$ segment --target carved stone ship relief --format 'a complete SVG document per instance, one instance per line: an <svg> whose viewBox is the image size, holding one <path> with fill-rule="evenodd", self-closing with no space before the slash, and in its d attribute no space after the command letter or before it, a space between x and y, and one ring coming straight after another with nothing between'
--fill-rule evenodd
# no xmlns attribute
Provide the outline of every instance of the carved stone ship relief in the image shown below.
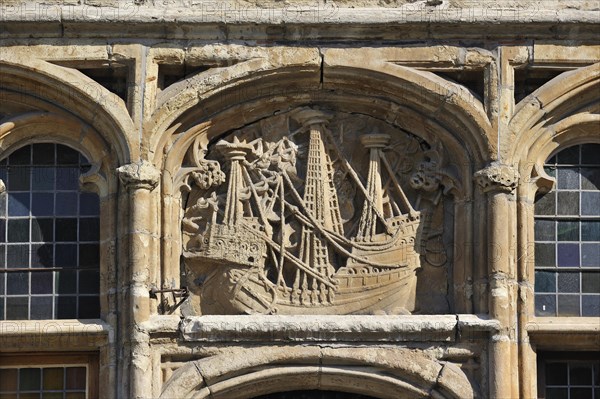
<svg viewBox="0 0 600 399"><path fill-rule="evenodd" d="M376 131L346 132L329 130L331 116L318 110L303 108L282 119L286 122L267 126L268 120L261 124L262 131L241 130L198 150L197 168L191 176L193 188L188 196L183 223L183 256L186 267L197 277L202 314L370 314L374 313L405 314L413 311L415 304L416 272L420 267L422 221L421 213L413 208L398 179L397 170L403 167L387 158L391 137ZM352 137L348 142L353 148L346 148L345 138Z"/></svg>

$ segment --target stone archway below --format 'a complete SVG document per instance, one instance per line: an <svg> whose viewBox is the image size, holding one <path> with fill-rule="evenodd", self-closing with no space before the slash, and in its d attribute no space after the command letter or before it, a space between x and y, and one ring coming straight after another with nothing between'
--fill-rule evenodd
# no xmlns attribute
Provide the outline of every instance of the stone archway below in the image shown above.
<svg viewBox="0 0 600 399"><path fill-rule="evenodd" d="M161 399L181 398L198 399L280 399L275 394L302 390L342 392L352 395L358 395L358 399L378 399L455 398L468 399L476 396L475 390L462 370L455 364L438 360L430 354L417 349L399 348L326 348L307 346L306 347L230 348L216 355L186 363L174 372L162 389Z"/></svg>
<svg viewBox="0 0 600 399"><path fill-rule="evenodd" d="M257 396L251 399L378 399L374 397L360 394L352 394L345 392L335 391L311 390L293 391L281 392Z"/></svg>

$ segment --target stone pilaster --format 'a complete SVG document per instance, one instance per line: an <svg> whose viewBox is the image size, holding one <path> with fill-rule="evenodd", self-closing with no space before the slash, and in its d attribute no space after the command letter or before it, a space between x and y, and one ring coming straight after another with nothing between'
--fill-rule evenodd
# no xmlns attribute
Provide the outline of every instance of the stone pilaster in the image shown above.
<svg viewBox="0 0 600 399"><path fill-rule="evenodd" d="M515 384L518 393L518 349L514 332L516 324L516 293L517 288L515 260L514 252L516 248L516 208L514 198L514 192L519 180L519 175L516 169L498 162L494 162L485 168L477 172L474 177L479 187L487 196L487 247L488 275L490 291L489 302L489 315L500 322L500 329L492 338L490 345L490 397L499 398L508 398L515 397Z"/></svg>
<svg viewBox="0 0 600 399"><path fill-rule="evenodd" d="M126 317L125 323L121 323L125 330L122 335L126 356L130 359L129 370L123 370L124 378L129 380L129 398L146 398L151 396L151 360L149 354L149 336L141 331L140 325L150 317L150 310L149 286L158 265L157 231L157 224L154 219L156 215L153 197L153 191L159 184L160 173L152 164L146 161L141 161L119 167L117 172L122 185L127 191L129 210L129 221L127 238L128 269L124 286L127 292L125 302L130 312Z"/></svg>

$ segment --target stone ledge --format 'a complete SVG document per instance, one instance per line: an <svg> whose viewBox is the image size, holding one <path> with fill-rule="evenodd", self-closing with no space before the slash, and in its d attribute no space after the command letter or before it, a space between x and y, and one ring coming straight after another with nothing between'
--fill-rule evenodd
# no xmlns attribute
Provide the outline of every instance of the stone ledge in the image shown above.
<svg viewBox="0 0 600 399"><path fill-rule="evenodd" d="M561 350L593 350L597 351L600 346L600 319L596 317L552 317L550 318L536 318L526 324L526 329L530 340L538 349L545 350L556 350L558 342Z"/></svg>
<svg viewBox="0 0 600 399"><path fill-rule="evenodd" d="M276 316L255 315L251 316L209 316L189 317L182 320L178 327L184 341L219 342L328 342L336 341L345 342L456 342L458 329L462 332L477 333L488 333L496 330L499 322L472 315L364 316L360 315L342 316L328 316L324 315L308 316ZM145 326L151 331L164 332L165 322L160 324L155 320ZM172 329L175 320L169 319Z"/></svg>
<svg viewBox="0 0 600 399"><path fill-rule="evenodd" d="M96 349L114 341L114 334L111 326L99 319L94 319L87 322L74 319L66 319L64 320L20 320L0 321L0 352L10 352L28 350L73 350Z"/></svg>
<svg viewBox="0 0 600 399"><path fill-rule="evenodd" d="M589 333L600 333L600 319L596 317L551 317L547 318L536 318L526 324L526 329L529 334L560 333L578 333L582 334Z"/></svg>

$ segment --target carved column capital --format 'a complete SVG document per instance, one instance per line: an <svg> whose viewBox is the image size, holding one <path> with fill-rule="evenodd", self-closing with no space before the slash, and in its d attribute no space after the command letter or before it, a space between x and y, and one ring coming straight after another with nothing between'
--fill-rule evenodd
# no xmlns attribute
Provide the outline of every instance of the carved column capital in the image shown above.
<svg viewBox="0 0 600 399"><path fill-rule="evenodd" d="M153 164L144 160L138 162L125 165L117 168L117 173L122 184L127 188L153 190L158 184L160 176L160 171L155 168Z"/></svg>
<svg viewBox="0 0 600 399"><path fill-rule="evenodd" d="M475 173L474 178L484 193L495 191L510 193L516 188L519 180L519 172L514 168L496 161L492 163L483 169Z"/></svg>
<svg viewBox="0 0 600 399"><path fill-rule="evenodd" d="M507 193L511 193L516 188L519 181L519 172L511 166L503 164L499 162L492 162L491 164L475 173L474 177L476 182L484 193L492 191L498 191Z"/></svg>
<svg viewBox="0 0 600 399"><path fill-rule="evenodd" d="M4 183L1 178L0 181L0 193L1 195L4 191L5 193L6 188Z"/></svg>

